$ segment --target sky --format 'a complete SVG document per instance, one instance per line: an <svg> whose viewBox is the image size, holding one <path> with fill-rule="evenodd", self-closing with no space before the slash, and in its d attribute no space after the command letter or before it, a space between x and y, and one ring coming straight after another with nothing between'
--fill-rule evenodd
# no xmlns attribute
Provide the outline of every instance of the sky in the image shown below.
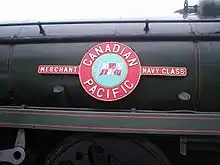
<svg viewBox="0 0 220 165"><path fill-rule="evenodd" d="M17 20L21 21L34 20L52 20L85 19L102 19L127 18L160 17L164 17L172 15L174 11L183 8L184 0L2 0L1 4L0 17L0 21L6 21L10 20L14 21ZM195 5L198 0L188 0L190 5Z"/></svg>

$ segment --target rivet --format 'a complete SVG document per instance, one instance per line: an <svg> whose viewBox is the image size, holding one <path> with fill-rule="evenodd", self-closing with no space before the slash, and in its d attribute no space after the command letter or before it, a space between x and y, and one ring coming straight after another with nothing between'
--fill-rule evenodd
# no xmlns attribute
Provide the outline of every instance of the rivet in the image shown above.
<svg viewBox="0 0 220 165"><path fill-rule="evenodd" d="M53 87L53 92L56 93L60 93L64 91L64 87L60 85L57 85Z"/></svg>
<svg viewBox="0 0 220 165"><path fill-rule="evenodd" d="M186 101L191 99L191 97L189 93L185 92L182 92L178 94L179 99L184 100Z"/></svg>

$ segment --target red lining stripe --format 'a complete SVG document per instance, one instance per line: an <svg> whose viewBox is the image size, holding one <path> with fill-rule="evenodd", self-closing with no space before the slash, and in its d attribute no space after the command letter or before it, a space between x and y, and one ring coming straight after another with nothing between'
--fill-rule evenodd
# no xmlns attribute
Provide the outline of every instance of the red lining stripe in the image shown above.
<svg viewBox="0 0 220 165"><path fill-rule="evenodd" d="M216 118L198 117L178 117L166 116L168 117L162 116L144 116L126 115L113 115L93 114L80 114L62 113L49 113L41 112L43 113L35 112L22 112L4 111L0 111L0 114L11 114L28 115L43 115L60 116L79 117L100 118L129 118L146 119L168 119L185 120L220 120L220 118Z"/></svg>
<svg viewBox="0 0 220 165"><path fill-rule="evenodd" d="M58 125L40 124L30 124L12 123L0 123L0 125L10 125L23 126L40 127L46 127L61 128L78 129L84 129L101 130L112 130L129 131L139 131L160 132L177 132L194 133L220 133L220 130L188 130L166 129L154 129L136 128L120 128L104 127L100 127L82 126L70 126Z"/></svg>

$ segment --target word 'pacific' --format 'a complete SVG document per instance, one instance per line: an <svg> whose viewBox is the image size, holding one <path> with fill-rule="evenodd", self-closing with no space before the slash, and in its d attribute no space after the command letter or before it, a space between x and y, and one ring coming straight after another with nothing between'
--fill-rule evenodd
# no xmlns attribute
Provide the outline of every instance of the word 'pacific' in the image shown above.
<svg viewBox="0 0 220 165"><path fill-rule="evenodd" d="M134 88L134 84L129 81L130 80L125 80L121 85L114 88L104 88L100 86L91 78L89 79L83 83L87 88L90 93L98 98L105 98L106 100L111 99L117 99L115 98L122 96L120 95L124 95L128 93Z"/></svg>

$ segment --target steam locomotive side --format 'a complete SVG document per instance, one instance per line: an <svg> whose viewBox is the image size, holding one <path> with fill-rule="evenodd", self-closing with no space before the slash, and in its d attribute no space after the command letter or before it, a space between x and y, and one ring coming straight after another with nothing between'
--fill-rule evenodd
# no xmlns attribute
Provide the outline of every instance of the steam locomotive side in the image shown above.
<svg viewBox="0 0 220 165"><path fill-rule="evenodd" d="M0 106L0 122L3 140L0 144L0 163L23 164L69 165L76 164L90 165L107 164L138 164L143 165L149 162L156 165L184 164L198 162L210 164L219 164L218 155L219 149L220 121L219 86L220 58L218 57L220 36L220 18L204 18L204 4L200 8L200 14L183 19L179 17L168 20L155 19L151 20L120 20L98 21L50 22L36 22L0 24ZM11 144L15 139L15 145Z"/></svg>

